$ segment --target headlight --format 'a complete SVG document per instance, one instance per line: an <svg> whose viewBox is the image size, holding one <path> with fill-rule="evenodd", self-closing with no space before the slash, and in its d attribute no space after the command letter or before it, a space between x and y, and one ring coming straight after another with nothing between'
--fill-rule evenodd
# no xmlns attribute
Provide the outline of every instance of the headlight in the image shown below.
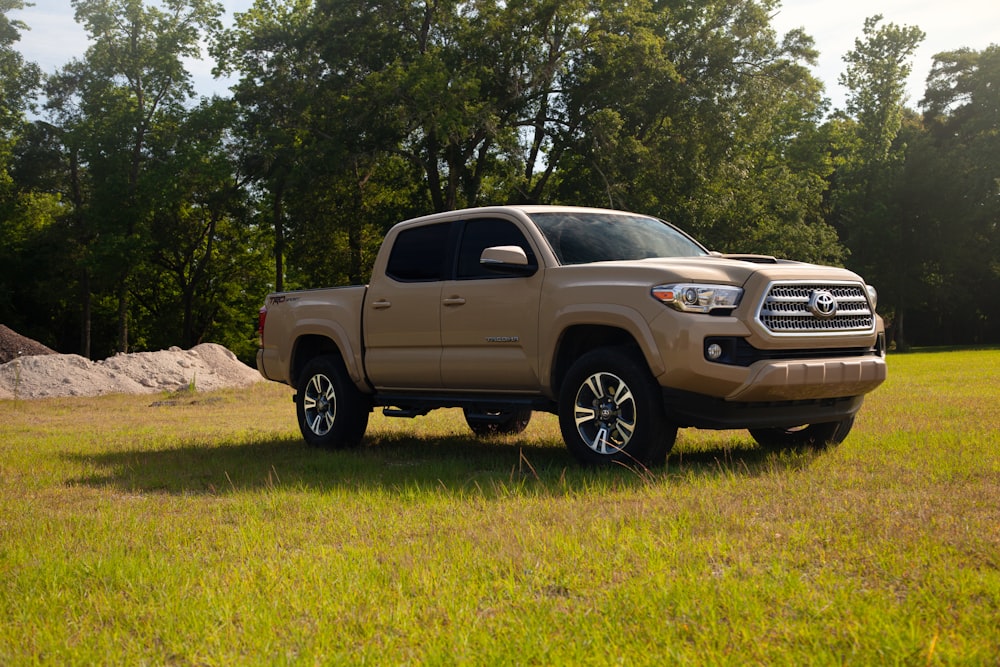
<svg viewBox="0 0 1000 667"><path fill-rule="evenodd" d="M743 293L742 288L724 285L700 284L672 284L653 287L651 293L654 298L679 311L705 313L718 309L732 309L738 306Z"/></svg>
<svg viewBox="0 0 1000 667"><path fill-rule="evenodd" d="M870 285L865 285L871 304L872 310L876 310L878 297L876 288Z"/></svg>

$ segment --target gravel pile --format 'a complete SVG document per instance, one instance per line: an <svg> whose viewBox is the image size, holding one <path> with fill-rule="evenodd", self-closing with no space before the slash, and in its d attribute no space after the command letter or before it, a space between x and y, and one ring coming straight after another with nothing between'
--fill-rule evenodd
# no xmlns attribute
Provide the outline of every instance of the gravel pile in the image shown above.
<svg viewBox="0 0 1000 667"><path fill-rule="evenodd" d="M29 399L72 396L92 396L115 393L146 394L176 391L192 387L199 391L248 386L263 379L256 370L239 361L231 351L218 344L204 343L187 350L174 347L164 351L119 354L102 361L93 362L79 355L55 353L46 347L21 337L0 324L0 349L7 350L10 340L21 353L15 352L7 362L0 365L0 399Z"/></svg>
<svg viewBox="0 0 1000 667"><path fill-rule="evenodd" d="M6 363L22 356L56 354L55 351L40 343L19 334L4 325L0 324L0 364Z"/></svg>

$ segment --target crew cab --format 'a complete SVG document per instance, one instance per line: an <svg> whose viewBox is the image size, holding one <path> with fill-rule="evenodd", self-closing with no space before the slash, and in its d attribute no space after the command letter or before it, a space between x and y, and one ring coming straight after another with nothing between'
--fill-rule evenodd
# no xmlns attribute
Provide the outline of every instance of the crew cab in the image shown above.
<svg viewBox="0 0 1000 667"><path fill-rule="evenodd" d="M865 396L886 378L884 324L876 312L876 291L849 270L761 256L714 254L678 228L651 216L605 209L547 206L496 206L439 213L398 223L386 234L367 285L268 294L260 314L259 371L264 377L294 386L297 419L307 444L329 448L351 447L362 441L371 411L380 407L387 416L414 417L439 408L461 408L474 434L516 434L526 428L533 411L556 413L567 449L583 463L663 463L680 427L747 429L761 446L769 448L825 447L848 436Z"/></svg>

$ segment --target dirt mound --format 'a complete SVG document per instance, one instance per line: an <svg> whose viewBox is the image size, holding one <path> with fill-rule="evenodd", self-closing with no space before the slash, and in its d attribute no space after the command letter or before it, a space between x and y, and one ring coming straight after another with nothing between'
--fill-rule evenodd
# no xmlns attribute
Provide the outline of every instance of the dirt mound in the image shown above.
<svg viewBox="0 0 1000 667"><path fill-rule="evenodd" d="M188 388L204 391L232 387L248 386L263 379L256 370L239 361L233 353L221 345L205 343L185 351L175 347L165 351L119 354L102 361L92 362L78 355L46 354L39 356L22 356L0 366L0 398L28 399L67 396L91 396L115 393L142 394L175 391Z"/></svg>
<svg viewBox="0 0 1000 667"><path fill-rule="evenodd" d="M55 351L40 343L19 334L4 325L0 324L0 364L4 364L22 356L28 356L57 354Z"/></svg>

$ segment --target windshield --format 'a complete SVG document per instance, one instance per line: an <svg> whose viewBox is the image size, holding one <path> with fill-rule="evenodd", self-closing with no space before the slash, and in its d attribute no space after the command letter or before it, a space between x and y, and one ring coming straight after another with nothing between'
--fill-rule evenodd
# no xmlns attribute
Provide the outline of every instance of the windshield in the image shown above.
<svg viewBox="0 0 1000 667"><path fill-rule="evenodd" d="M633 260L658 257L677 257L704 256L708 254L706 250L679 230L660 220L650 217L609 212L544 212L529 215L547 239L560 264L567 265L606 261Z"/></svg>

